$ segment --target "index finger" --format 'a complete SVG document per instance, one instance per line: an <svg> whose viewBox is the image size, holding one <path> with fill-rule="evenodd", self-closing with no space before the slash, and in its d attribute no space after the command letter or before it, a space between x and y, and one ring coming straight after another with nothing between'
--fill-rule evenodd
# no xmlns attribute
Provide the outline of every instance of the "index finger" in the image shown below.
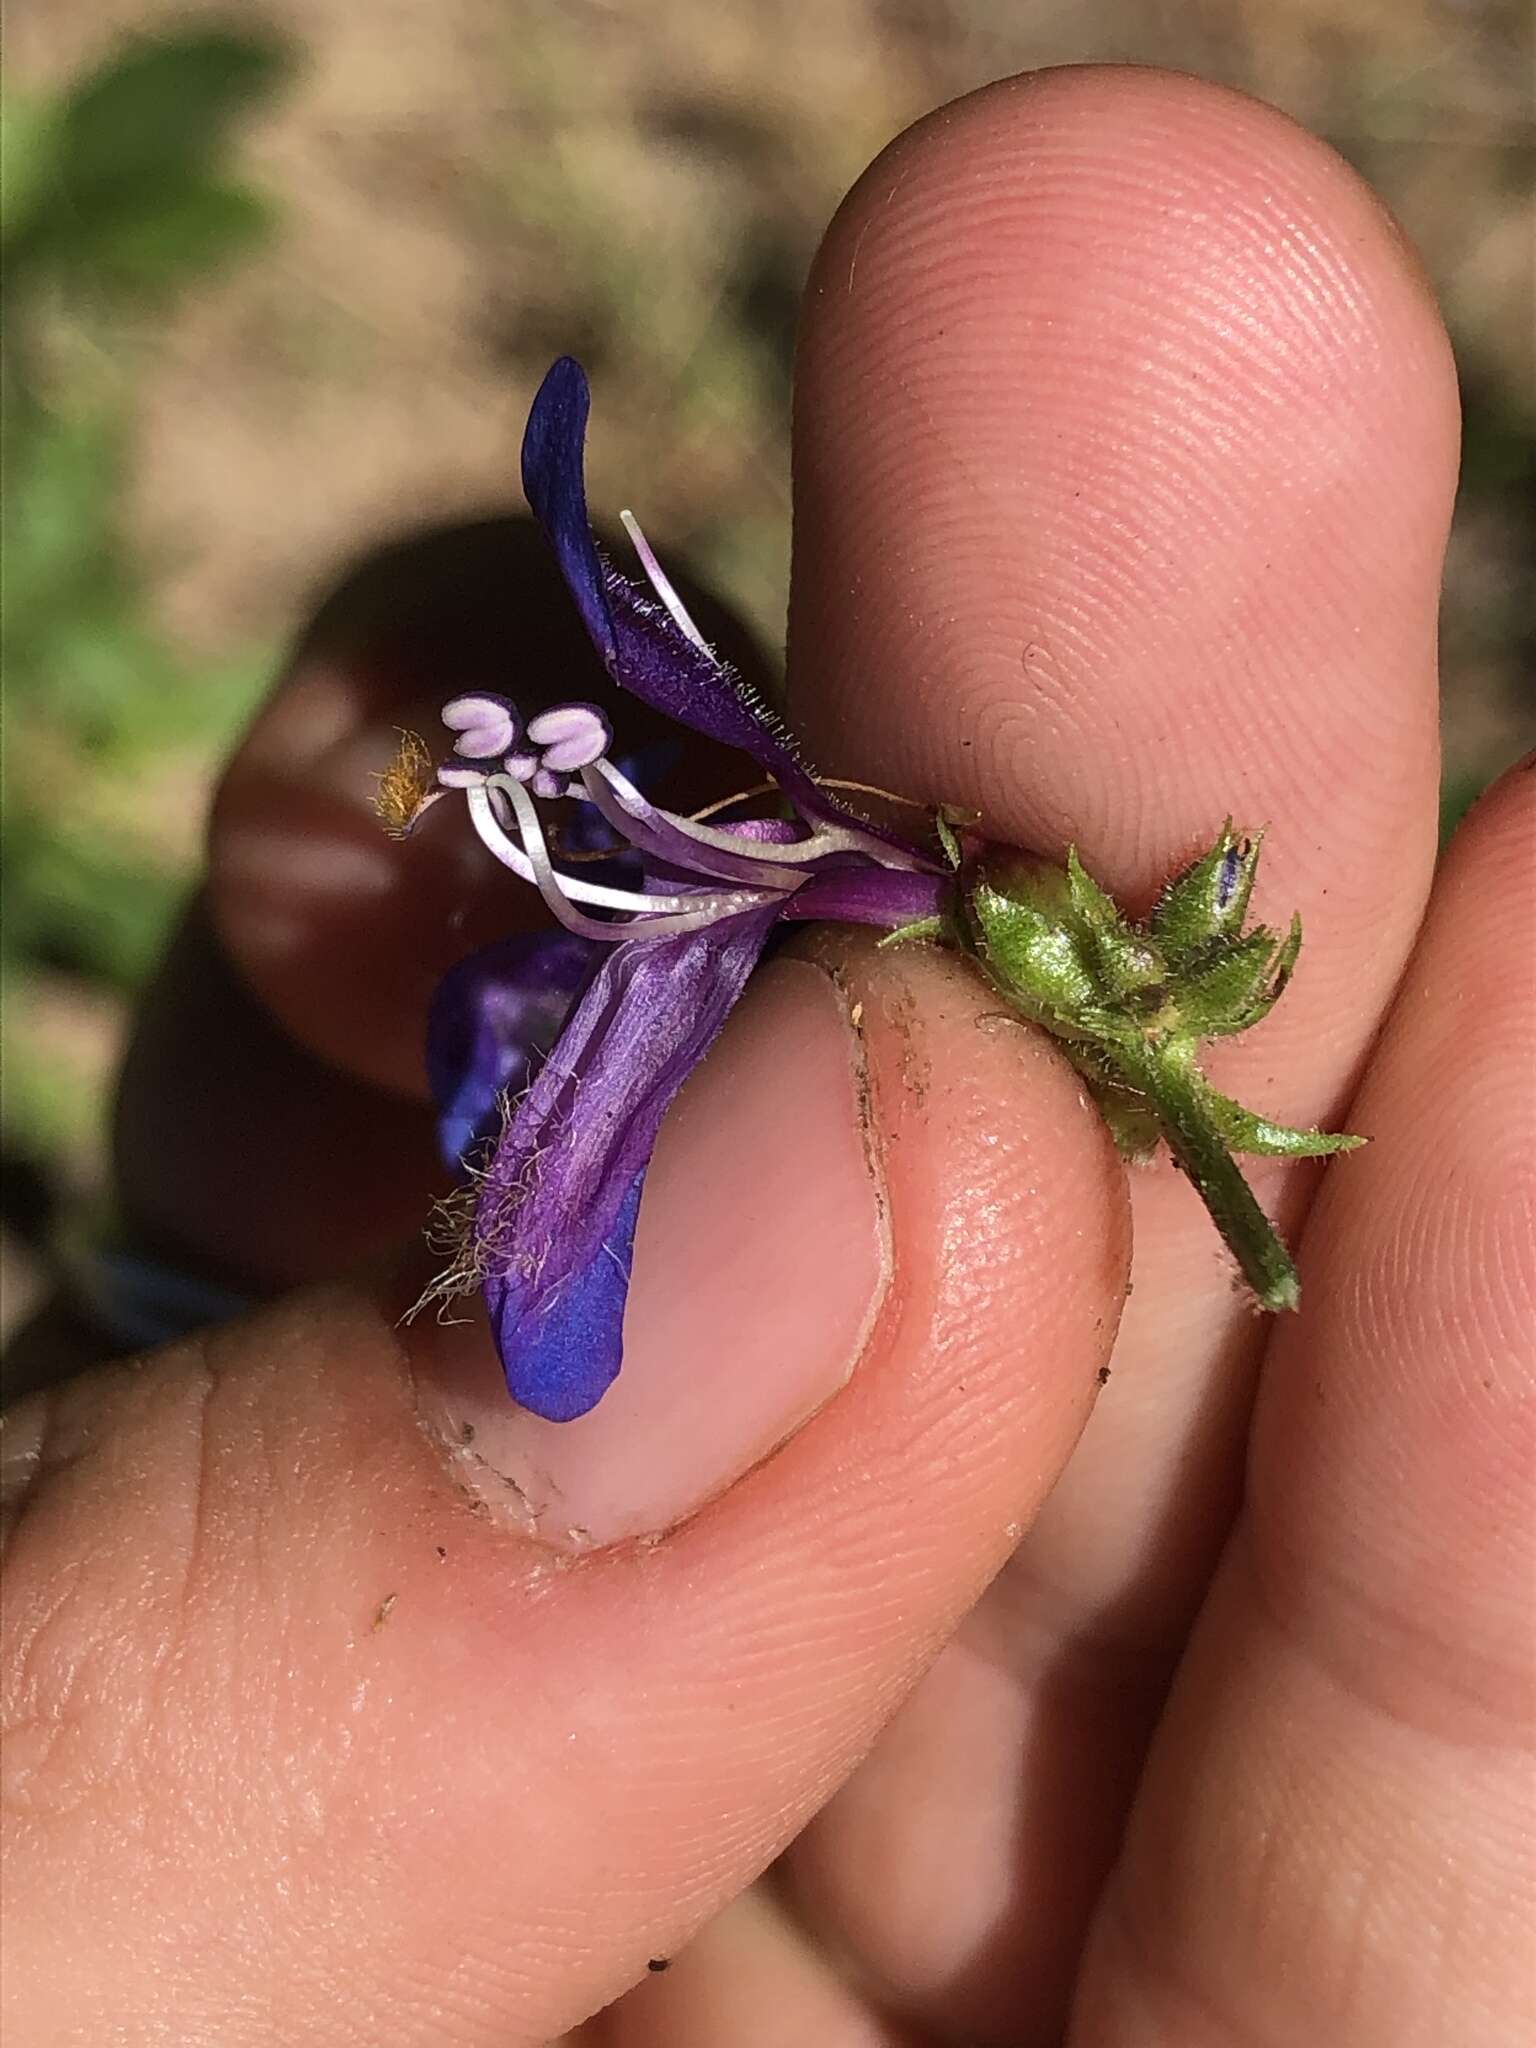
<svg viewBox="0 0 1536 2048"><path fill-rule="evenodd" d="M1435 601L1456 453L1455 389L1446 342L1421 276L1383 208L1330 149L1256 102L1186 78L1104 67L1042 74L990 88L922 122L873 166L836 221L816 267L800 358L791 657L797 711L821 758L908 794L979 806L987 831L1053 853L1075 840L1090 870L1135 906L1234 815L1239 827L1270 826L1254 909L1272 924L1300 908L1307 934L1296 981L1271 1019L1210 1063L1218 1085L1288 1122L1338 1117L1418 924L1435 847ZM1134 1174L1135 1281L1108 1385L1064 1477L983 1611L798 1857L801 1886L904 2008L952 2014L963 1985L969 2019L1063 2010L1084 1919L1115 1846L1148 1734L1238 1497L1253 1373L1264 1339L1193 1191L1164 1164ZM943 1914L880 1909L871 1870L963 1869ZM1270 1164L1251 1176L1293 1239L1315 1174Z"/></svg>

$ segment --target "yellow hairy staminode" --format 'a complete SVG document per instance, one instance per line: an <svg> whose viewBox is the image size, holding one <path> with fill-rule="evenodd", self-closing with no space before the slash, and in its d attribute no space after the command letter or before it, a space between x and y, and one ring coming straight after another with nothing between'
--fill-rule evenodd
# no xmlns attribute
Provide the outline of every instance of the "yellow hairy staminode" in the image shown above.
<svg viewBox="0 0 1536 2048"><path fill-rule="evenodd" d="M428 797L435 793L437 787L432 756L423 740L414 732L402 729L399 734L400 746L389 767L377 775L373 806L385 830L391 837L405 838Z"/></svg>

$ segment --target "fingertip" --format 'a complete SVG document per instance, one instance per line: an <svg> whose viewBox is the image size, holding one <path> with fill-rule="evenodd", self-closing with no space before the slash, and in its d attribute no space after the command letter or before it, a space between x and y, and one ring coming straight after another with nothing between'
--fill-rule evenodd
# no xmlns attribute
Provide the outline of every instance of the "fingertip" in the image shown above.
<svg viewBox="0 0 1536 2048"><path fill-rule="evenodd" d="M1118 879L1171 859L1251 786L1256 817L1297 810L1299 766L1323 795L1366 746L1417 786L1433 774L1432 694L1423 649L1405 671L1403 642L1429 635L1456 463L1455 370L1423 275L1386 208L1334 151L1271 108L1222 87L1165 72L1106 66L1047 71L993 85L930 116L892 145L845 201L817 258L802 337L796 407L797 554L790 644L801 712L823 753L897 786L982 806L998 835L1047 848L1073 837ZM1360 605L1362 582L1392 589L1391 605Z"/></svg>
<svg viewBox="0 0 1536 2048"><path fill-rule="evenodd" d="M1074 844L1096 879L1130 905L1146 902L1230 817L1269 828L1255 912L1280 927L1299 909L1308 941L1287 1000L1252 1038L1216 1053L1214 1079L1300 1126L1334 1119L1408 956L1433 871L1438 760L1437 608L1441 554L1454 490L1457 425L1454 375L1440 320L1390 215L1334 151L1269 108L1223 88L1157 71L1090 66L1004 82L943 110L896 143L849 199L818 259L799 360L795 426L796 540L790 619L791 693L820 760L908 795L976 808L990 835L1053 855ZM1141 1184L1144 1246L1156 1240L1156 1181Z"/></svg>
<svg viewBox="0 0 1536 2048"><path fill-rule="evenodd" d="M1278 1330L1265 1372L1245 1476L1244 1512L1179 1671L1087 1956L1076 2011L1098 2038L1123 2038L1150 2023L1177 2039L1217 2018L1231 2038L1398 2040L1418 2029L1449 2041L1480 2037L1489 2014L1528 2006L1529 1765L1536 1687L1529 1600L1536 1570L1528 1505L1536 1459L1536 1268L1531 1261L1536 1098L1529 1084L1536 1004L1528 938L1536 917L1536 777L1513 769L1468 816L1439 873L1426 922L1353 1110L1373 1144L1330 1170L1302 1246L1308 1317Z"/></svg>
<svg viewBox="0 0 1536 2048"><path fill-rule="evenodd" d="M1536 822L1536 750L1532 750L1495 777L1467 809L1447 847L1446 868L1484 858L1485 848L1500 870L1524 870L1528 878L1532 850L1531 835Z"/></svg>

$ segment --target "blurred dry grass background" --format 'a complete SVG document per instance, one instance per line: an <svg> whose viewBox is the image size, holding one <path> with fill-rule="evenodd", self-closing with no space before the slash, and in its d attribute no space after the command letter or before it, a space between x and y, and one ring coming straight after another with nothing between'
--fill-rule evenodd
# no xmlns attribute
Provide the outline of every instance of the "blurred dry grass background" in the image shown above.
<svg viewBox="0 0 1536 2048"><path fill-rule="evenodd" d="M118 542L132 557L150 645L219 698L219 714L178 738L62 770L45 722L11 723L10 800L58 800L74 834L127 834L157 886L121 914L141 937L62 943L48 902L20 901L23 928L42 935L7 956L7 1149L23 1190L7 1214L36 1236L57 1193L87 1192L100 1177L99 1114L129 995L170 897L191 871L213 757L316 594L360 548L409 524L508 504L525 401L551 354L573 349L592 369L605 428L593 452L596 500L643 504L648 525L723 587L776 643L782 629L788 538L787 379L798 290L821 228L851 180L896 131L932 106L997 76L1043 64L1115 59L1177 66L1257 92L1333 141L1385 195L1426 258L1458 347L1469 410L1468 464L1445 605L1448 787L1453 805L1512 757L1531 724L1531 457L1536 400L1536 23L1521 0L817 0L291 0L225 14L243 32L270 23L291 40L299 65L289 85L256 110L235 152L240 175L276 201L276 227L256 254L189 280L151 313L82 305L55 289L38 315L46 403L67 418L79 384L110 393L126 432ZM207 22L207 10L169 0L12 0L7 90L42 104L132 34ZM48 652L8 660L7 690L56 688ZM155 693L154 658L118 652L119 691Z"/></svg>

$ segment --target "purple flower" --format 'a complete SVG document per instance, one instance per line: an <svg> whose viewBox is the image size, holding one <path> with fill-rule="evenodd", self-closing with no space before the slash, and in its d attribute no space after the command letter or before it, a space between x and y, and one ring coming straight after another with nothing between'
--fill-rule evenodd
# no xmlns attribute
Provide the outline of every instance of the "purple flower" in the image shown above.
<svg viewBox="0 0 1536 2048"><path fill-rule="evenodd" d="M633 1238L646 1168L665 1108L713 1042L780 921L829 918L895 929L941 913L949 871L922 850L858 817L803 764L786 729L703 640L633 520L623 515L647 584L623 576L601 553L588 524L582 468L589 390L580 366L565 358L551 368L533 403L522 451L524 489L613 681L684 726L744 752L773 780L792 817L740 817L741 800L706 818L686 818L653 804L611 757L609 721L592 704L560 704L525 721L510 700L488 693L461 694L443 707L454 754L407 812L406 824L453 791L463 796L481 841L520 881L538 890L562 930L493 947L458 966L440 986L429 1033L429 1064L446 1150L469 1165L462 1257L444 1287L481 1286L512 1398L546 1419L569 1420L591 1409L618 1372ZM553 841L541 805L574 801L577 826ZM577 853L583 843L607 846L600 867Z"/></svg>

